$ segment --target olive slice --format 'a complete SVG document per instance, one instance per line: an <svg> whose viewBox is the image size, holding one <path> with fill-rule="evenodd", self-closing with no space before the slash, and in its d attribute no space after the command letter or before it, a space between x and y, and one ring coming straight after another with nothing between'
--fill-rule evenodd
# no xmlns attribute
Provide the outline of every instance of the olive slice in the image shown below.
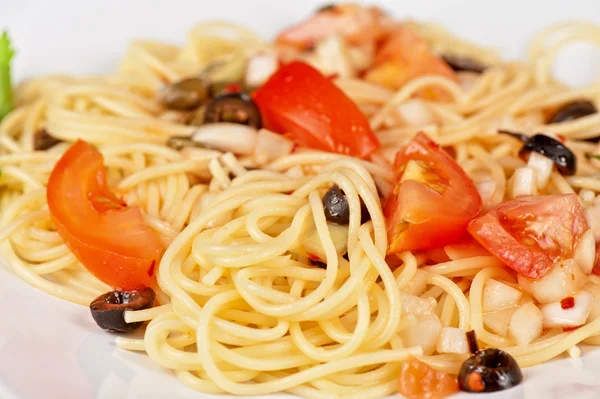
<svg viewBox="0 0 600 399"><path fill-rule="evenodd" d="M212 123L225 122L242 124L251 126L259 130L262 125L262 122L260 113L255 103L247 94L235 92L221 95L213 99L206 107L204 114L204 123Z"/></svg>
<svg viewBox="0 0 600 399"><path fill-rule="evenodd" d="M58 139L51 135L44 129L43 129L35 133L33 140L34 142L33 146L35 151L44 151L48 149L61 142L62 140Z"/></svg>
<svg viewBox="0 0 600 399"><path fill-rule="evenodd" d="M93 318L100 328L113 332L120 332L125 333L133 331L141 326L142 322L127 323L124 318L124 312L127 310L141 310L151 308L155 299L155 293L152 288L144 287L136 290L124 291L113 291L103 294L92 301L90 305L90 310Z"/></svg>
<svg viewBox="0 0 600 399"><path fill-rule="evenodd" d="M169 109L178 110L190 110L196 108L204 103L209 97L209 86L206 80L198 78L188 78L170 84L164 87L158 97L160 102Z"/></svg>
<svg viewBox="0 0 600 399"><path fill-rule="evenodd" d="M557 167L560 173L567 175L575 175L577 167L577 162L575 154L561 142L549 136L541 134L536 134L523 144L523 146L519 152L519 155L524 158L529 154L527 153L534 151L552 160Z"/></svg>
<svg viewBox="0 0 600 399"><path fill-rule="evenodd" d="M595 105L591 101L583 100L568 103L563 106L554 113L548 122L550 124L559 123L573 120L596 113L597 109Z"/></svg>
<svg viewBox="0 0 600 399"><path fill-rule="evenodd" d="M466 360L462 364L458 377L459 386L462 391L478 393L486 393L499 391L511 388L521 383L523 379L522 372L515 359L508 353L496 348L491 348L479 350L475 336L475 331L467 332L467 337L472 355Z"/></svg>
<svg viewBox="0 0 600 399"><path fill-rule="evenodd" d="M486 66L482 65L477 61L470 58L451 54L445 54L441 56L442 60L446 62L454 71L459 72L463 71L466 72L471 72L479 74L483 73L487 68Z"/></svg>
<svg viewBox="0 0 600 399"><path fill-rule="evenodd" d="M345 195L338 185L333 185L325 194L322 199L326 219L331 222L336 224L345 225L349 224L350 214L349 205ZM364 203L361 198L361 224L370 220L370 215Z"/></svg>

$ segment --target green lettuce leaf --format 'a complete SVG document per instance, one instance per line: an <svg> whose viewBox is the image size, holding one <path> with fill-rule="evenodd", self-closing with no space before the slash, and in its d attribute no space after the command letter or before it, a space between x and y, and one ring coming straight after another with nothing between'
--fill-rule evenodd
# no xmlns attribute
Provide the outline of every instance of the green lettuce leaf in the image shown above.
<svg viewBox="0 0 600 399"><path fill-rule="evenodd" d="M13 98L11 74L11 60L14 55L14 50L11 46L10 40L6 31L4 31L0 37L0 121L13 109Z"/></svg>

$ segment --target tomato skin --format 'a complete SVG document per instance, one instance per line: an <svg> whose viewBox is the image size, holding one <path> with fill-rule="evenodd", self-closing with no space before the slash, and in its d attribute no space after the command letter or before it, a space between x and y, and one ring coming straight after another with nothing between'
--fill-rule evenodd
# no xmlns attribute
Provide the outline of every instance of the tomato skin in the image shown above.
<svg viewBox="0 0 600 399"><path fill-rule="evenodd" d="M394 164L396 184L392 194L387 199L383 208L387 223L389 245L388 254L409 250L428 250L441 247L454 242L464 236L469 222L479 214L482 206L481 199L474 184L454 159L424 133L418 133L410 143L398 152ZM412 160L425 165L428 173L434 176L437 180L434 184L410 179L402 180L406 166Z"/></svg>
<svg viewBox="0 0 600 399"><path fill-rule="evenodd" d="M533 196L524 196L502 203L470 223L468 229L471 234L481 245L520 275L534 279L541 278L557 261L572 257L574 247L581 236L588 228L586 220L576 194L565 194L563 195Z"/></svg>
<svg viewBox="0 0 600 399"><path fill-rule="evenodd" d="M408 399L442 399L459 391L458 383L449 375L443 372L435 370L428 365L418 360L413 360L408 362L404 362L401 367L398 385L398 392Z"/></svg>
<svg viewBox="0 0 600 399"><path fill-rule="evenodd" d="M143 285L148 286L155 285L154 269L157 265L164 250L156 235L146 223L140 209L136 207L127 207L108 189L102 155L86 142L79 140L68 149L55 166L50 176L47 189L47 199L51 216L58 232L69 248L86 268L99 279L117 289L133 289Z"/></svg>
<svg viewBox="0 0 600 399"><path fill-rule="evenodd" d="M265 128L281 133L289 133L296 142L312 148L364 158L379 147L379 142L371 129L367 119L353 102L336 86L313 67L305 63L297 61L283 66L259 89L255 92L253 97L261 113Z"/></svg>

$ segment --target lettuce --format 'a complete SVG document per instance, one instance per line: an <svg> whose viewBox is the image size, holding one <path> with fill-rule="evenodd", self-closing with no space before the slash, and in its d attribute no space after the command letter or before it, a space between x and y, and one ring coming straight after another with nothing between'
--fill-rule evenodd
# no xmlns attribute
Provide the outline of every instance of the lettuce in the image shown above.
<svg viewBox="0 0 600 399"><path fill-rule="evenodd" d="M0 36L0 121L13 109L13 99L11 75L11 60L14 55L14 50L11 46L10 40L6 31Z"/></svg>

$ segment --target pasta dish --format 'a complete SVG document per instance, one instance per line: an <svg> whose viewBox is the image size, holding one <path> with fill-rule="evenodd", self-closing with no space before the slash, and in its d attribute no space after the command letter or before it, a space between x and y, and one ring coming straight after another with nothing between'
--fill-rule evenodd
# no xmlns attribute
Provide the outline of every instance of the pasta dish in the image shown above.
<svg viewBox="0 0 600 399"><path fill-rule="evenodd" d="M600 44L600 26L584 23L560 23L534 36L525 61L504 61L491 49L460 39L438 25L397 18L376 7L342 4L323 7L267 42L245 27L227 23L202 23L193 28L183 46L147 41L132 42L115 74L100 77L42 76L11 86L10 59L18 54L6 32L0 39L0 256L17 276L46 293L87 307L100 328L114 332L120 349L143 352L187 386L204 393L250 395L286 392L308 398L382 398L397 392L408 398L442 398L459 391L490 392L516 387L523 379L521 369L564 355L579 357L581 344L600 345L600 113L600 80L580 88L567 87L552 76L552 64L560 49L578 40Z"/></svg>

